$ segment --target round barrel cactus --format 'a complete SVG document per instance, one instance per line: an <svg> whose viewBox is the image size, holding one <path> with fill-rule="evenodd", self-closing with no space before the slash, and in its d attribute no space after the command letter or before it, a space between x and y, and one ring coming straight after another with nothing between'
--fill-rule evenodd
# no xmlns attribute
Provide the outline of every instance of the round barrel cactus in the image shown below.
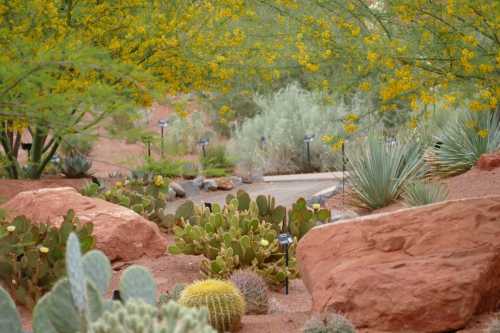
<svg viewBox="0 0 500 333"><path fill-rule="evenodd" d="M256 273L250 270L239 270L232 273L230 280L232 282L236 285L243 295L246 302L246 314L265 314L268 312L269 304L267 286L263 278Z"/></svg>

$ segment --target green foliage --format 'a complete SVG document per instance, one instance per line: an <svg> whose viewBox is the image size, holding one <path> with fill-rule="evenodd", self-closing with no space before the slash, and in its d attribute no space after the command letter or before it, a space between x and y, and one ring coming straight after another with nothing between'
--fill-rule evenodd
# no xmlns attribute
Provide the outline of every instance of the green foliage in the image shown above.
<svg viewBox="0 0 500 333"><path fill-rule="evenodd" d="M210 279L208 280L199 281L187 286L182 292L179 300L179 304L188 307L202 308L206 307L208 311L208 316L210 324L219 332L236 332L240 327L242 318L245 312L245 301L239 290L230 282Z"/></svg>
<svg viewBox="0 0 500 333"><path fill-rule="evenodd" d="M403 190L404 185L416 175L422 165L422 161L420 149L416 144L388 143L382 138L378 137L371 133L364 141L348 145L352 148L347 151L347 156L348 160L347 167L349 173L349 177L355 197L355 204L364 208L371 209L381 208L388 205L398 198Z"/></svg>
<svg viewBox="0 0 500 333"><path fill-rule="evenodd" d="M163 176L159 175L154 176L148 173L137 172L124 182L117 182L113 187L101 194L101 197L105 200L131 209L149 220L158 224L161 228L168 229L171 227L164 211L166 206L167 195L169 188L167 183Z"/></svg>
<svg viewBox="0 0 500 333"><path fill-rule="evenodd" d="M81 133L67 136L61 144L59 149L63 156L72 156L79 155L88 156L90 153L94 145L97 140L97 137L92 135L87 135Z"/></svg>
<svg viewBox="0 0 500 333"><path fill-rule="evenodd" d="M88 172L92 166L92 162L86 157L82 155L70 155L72 156L65 157L62 162L61 167L61 171L66 177L71 178L82 178L88 176Z"/></svg>
<svg viewBox="0 0 500 333"><path fill-rule="evenodd" d="M139 169L139 171L156 175L160 175L164 177L171 178L180 177L183 173L183 169L185 162L166 158L160 160L156 160L152 158L146 158L144 165Z"/></svg>
<svg viewBox="0 0 500 333"><path fill-rule="evenodd" d="M94 333L189 333L193 332L206 333L216 333L208 323L206 310L190 309L181 306L173 302L171 302L158 308L138 300L131 300L124 305L118 302L114 302L111 310L107 312L96 322L90 325Z"/></svg>
<svg viewBox="0 0 500 333"><path fill-rule="evenodd" d="M201 160L201 164L204 169L209 169L213 168L224 169L229 170L233 168L234 164L232 160L228 157L225 146L221 145L209 145L206 151L206 156L202 155Z"/></svg>
<svg viewBox="0 0 500 333"><path fill-rule="evenodd" d="M437 183L431 183L417 180L412 182L408 183L404 188L403 198L406 204L410 206L418 206L425 205L446 200L448 195L447 189L444 185Z"/></svg>
<svg viewBox="0 0 500 333"><path fill-rule="evenodd" d="M198 164L194 162L186 161L188 162L185 162L182 168L182 174L183 178L188 179L192 179L196 178L199 174L199 170L200 168Z"/></svg>
<svg viewBox="0 0 500 333"><path fill-rule="evenodd" d="M236 131L230 145L230 151L237 158L239 168L250 173L257 170L261 170L267 174L293 173L316 170L328 171L332 169L335 159L339 158L329 147L321 142L322 135L343 135L343 131L341 119L348 113L362 114L367 108L366 103L356 96L351 102L338 101L334 107L326 105L322 100L324 96L301 89L297 84L292 84L270 96L256 96L255 100L261 111L258 115L245 121ZM305 152L304 136L313 134L317 137L310 144L311 165L307 160ZM265 138L265 142L261 142L261 138Z"/></svg>
<svg viewBox="0 0 500 333"><path fill-rule="evenodd" d="M464 112L454 121L450 121L448 125L444 127L440 133L436 134L435 139L438 143L431 148L426 155L426 161L430 168L430 174L441 177L447 177L460 174L470 169L477 161L482 154L493 152L500 149L500 124L493 113L485 112L476 113L468 112Z"/></svg>
<svg viewBox="0 0 500 333"><path fill-rule="evenodd" d="M315 317L306 322L302 331L302 333L355 333L356 330L352 323L342 315L333 313L319 317Z"/></svg>
<svg viewBox="0 0 500 333"><path fill-rule="evenodd" d="M228 175L228 173L226 169L222 168L210 168L203 170L203 174L205 177L212 178L224 177Z"/></svg>
<svg viewBox="0 0 500 333"><path fill-rule="evenodd" d="M101 190L100 186L93 182L88 182L80 191L81 194L85 196L92 197L96 197L100 194Z"/></svg>
<svg viewBox="0 0 500 333"><path fill-rule="evenodd" d="M166 294L164 294L160 295L159 302L160 305L166 304L171 301L177 302L178 301L183 290L186 288L187 284L183 283L176 283L172 289Z"/></svg>
<svg viewBox="0 0 500 333"><path fill-rule="evenodd" d="M0 279L8 288L16 301L30 308L34 306L37 300L51 288L58 279L65 274L65 258L66 240L71 232L76 232L81 239L81 250L86 253L94 246L95 240L92 234L93 228L92 224L88 223L81 225L75 217L74 212L70 209L59 228L50 226L46 224L36 224L22 216L14 218L10 223L0 221Z"/></svg>
<svg viewBox="0 0 500 333"><path fill-rule="evenodd" d="M239 270L232 273L229 280L237 287L245 298L246 306L246 314L267 314L269 307L269 303L267 287L265 282L261 276L250 270Z"/></svg>
<svg viewBox="0 0 500 333"><path fill-rule="evenodd" d="M291 278L297 277L296 263L294 255L295 245L291 246L289 250L290 256L289 270L285 266L283 251L278 242L277 236L281 227L282 219L277 219L273 221L270 217L282 214L282 208L273 206L272 210L260 211L257 203L250 200L248 194L239 191L236 198L230 195L227 199L228 203L223 208L216 204L212 206L212 213L206 208L192 204L181 206L177 214L180 218L176 220L177 226L174 227L175 245L168 247L171 254L205 255L201 267L202 272L209 277L228 278L233 271L240 268L250 268L264 277L267 281L276 285L282 283L287 275Z"/></svg>
<svg viewBox="0 0 500 333"><path fill-rule="evenodd" d="M297 202L292 205L292 209L289 213L289 220L288 224L290 232L293 236L300 240L311 228L317 225L329 222L331 215L329 209L312 209L312 210L307 207L307 203L305 199L301 198L297 200Z"/></svg>

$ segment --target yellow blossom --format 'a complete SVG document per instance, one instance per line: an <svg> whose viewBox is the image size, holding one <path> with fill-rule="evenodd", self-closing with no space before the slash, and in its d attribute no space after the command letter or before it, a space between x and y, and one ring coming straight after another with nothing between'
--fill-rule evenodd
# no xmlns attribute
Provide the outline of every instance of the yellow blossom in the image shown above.
<svg viewBox="0 0 500 333"><path fill-rule="evenodd" d="M39 249L39 251L43 254L47 254L49 252L49 248L44 246L41 246Z"/></svg>
<svg viewBox="0 0 500 333"><path fill-rule="evenodd" d="M154 185L158 187L161 187L165 185L165 180L164 182L163 176L159 175L157 175L156 177L155 175L154 181Z"/></svg>
<svg viewBox="0 0 500 333"><path fill-rule="evenodd" d="M265 239L261 239L259 243L260 243L261 246L266 247L269 245L269 241Z"/></svg>
<svg viewBox="0 0 500 333"><path fill-rule="evenodd" d="M488 137L489 132L488 131L487 129L480 129L482 130L478 131L478 135L482 138L484 138Z"/></svg>
<svg viewBox="0 0 500 333"><path fill-rule="evenodd" d="M11 225L6 228L8 232L12 232L11 233L15 231L16 229L16 227L12 225Z"/></svg>

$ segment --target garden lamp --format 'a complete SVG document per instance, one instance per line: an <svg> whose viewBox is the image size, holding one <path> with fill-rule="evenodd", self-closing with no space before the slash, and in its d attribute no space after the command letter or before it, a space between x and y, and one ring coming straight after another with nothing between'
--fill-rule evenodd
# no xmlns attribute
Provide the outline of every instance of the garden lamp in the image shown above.
<svg viewBox="0 0 500 333"><path fill-rule="evenodd" d="M287 273L285 280L285 295L288 295L289 284L288 273L289 259L289 255L288 251L289 247L293 242L293 238L291 234L287 233L282 233L278 235L278 241L281 246L284 246L285 252L285 262Z"/></svg>
<svg viewBox="0 0 500 333"><path fill-rule="evenodd" d="M310 150L310 143L313 142L314 138L315 138L315 134L313 134L307 135L307 133L304 137L304 142L306 145L307 160L310 167L311 163Z"/></svg>
<svg viewBox="0 0 500 333"><path fill-rule="evenodd" d="M163 157L164 153L164 130L166 129L168 125L168 121L164 119L160 119L158 122L158 126L160 127L161 135L161 157Z"/></svg>
<svg viewBox="0 0 500 333"><path fill-rule="evenodd" d="M206 148L209 142L209 139L207 138L203 138L199 140L198 143L201 147L203 152L203 157L206 157Z"/></svg>
<svg viewBox="0 0 500 333"><path fill-rule="evenodd" d="M32 144L31 142L27 143L22 142L21 145L22 150L28 151L27 152L28 156L28 160L30 160L30 152L32 148Z"/></svg>

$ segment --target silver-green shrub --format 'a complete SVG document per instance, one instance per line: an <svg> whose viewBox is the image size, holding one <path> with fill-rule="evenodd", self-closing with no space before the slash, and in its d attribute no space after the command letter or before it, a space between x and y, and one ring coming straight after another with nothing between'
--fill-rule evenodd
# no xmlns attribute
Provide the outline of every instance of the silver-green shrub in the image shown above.
<svg viewBox="0 0 500 333"><path fill-rule="evenodd" d="M432 183L420 180L416 180L407 184L404 189L403 198L406 204L410 206L420 206L438 202L446 200L448 196L448 192L446 187L442 184L438 183Z"/></svg>
<svg viewBox="0 0 500 333"><path fill-rule="evenodd" d="M356 333L356 330L354 326L348 319L341 315L336 313L332 313L321 316L317 316L312 318L306 322L303 328L302 333Z"/></svg>
<svg viewBox="0 0 500 333"><path fill-rule="evenodd" d="M326 105L321 94L309 92L301 88L296 84L292 84L270 96L256 96L255 101L260 109L260 113L254 117L245 121L235 132L229 148L232 155L236 157L239 168L249 172L258 170L268 174L288 173L311 169L320 170L330 170L334 165L335 156L329 146L321 142L321 136L326 135L342 135L342 118L349 113L359 114L365 110L366 103L361 99L356 97L348 104L337 100L334 106ZM315 134L315 140L310 144L311 160L311 167L305 157L304 135ZM265 139L264 143L261 138Z"/></svg>

